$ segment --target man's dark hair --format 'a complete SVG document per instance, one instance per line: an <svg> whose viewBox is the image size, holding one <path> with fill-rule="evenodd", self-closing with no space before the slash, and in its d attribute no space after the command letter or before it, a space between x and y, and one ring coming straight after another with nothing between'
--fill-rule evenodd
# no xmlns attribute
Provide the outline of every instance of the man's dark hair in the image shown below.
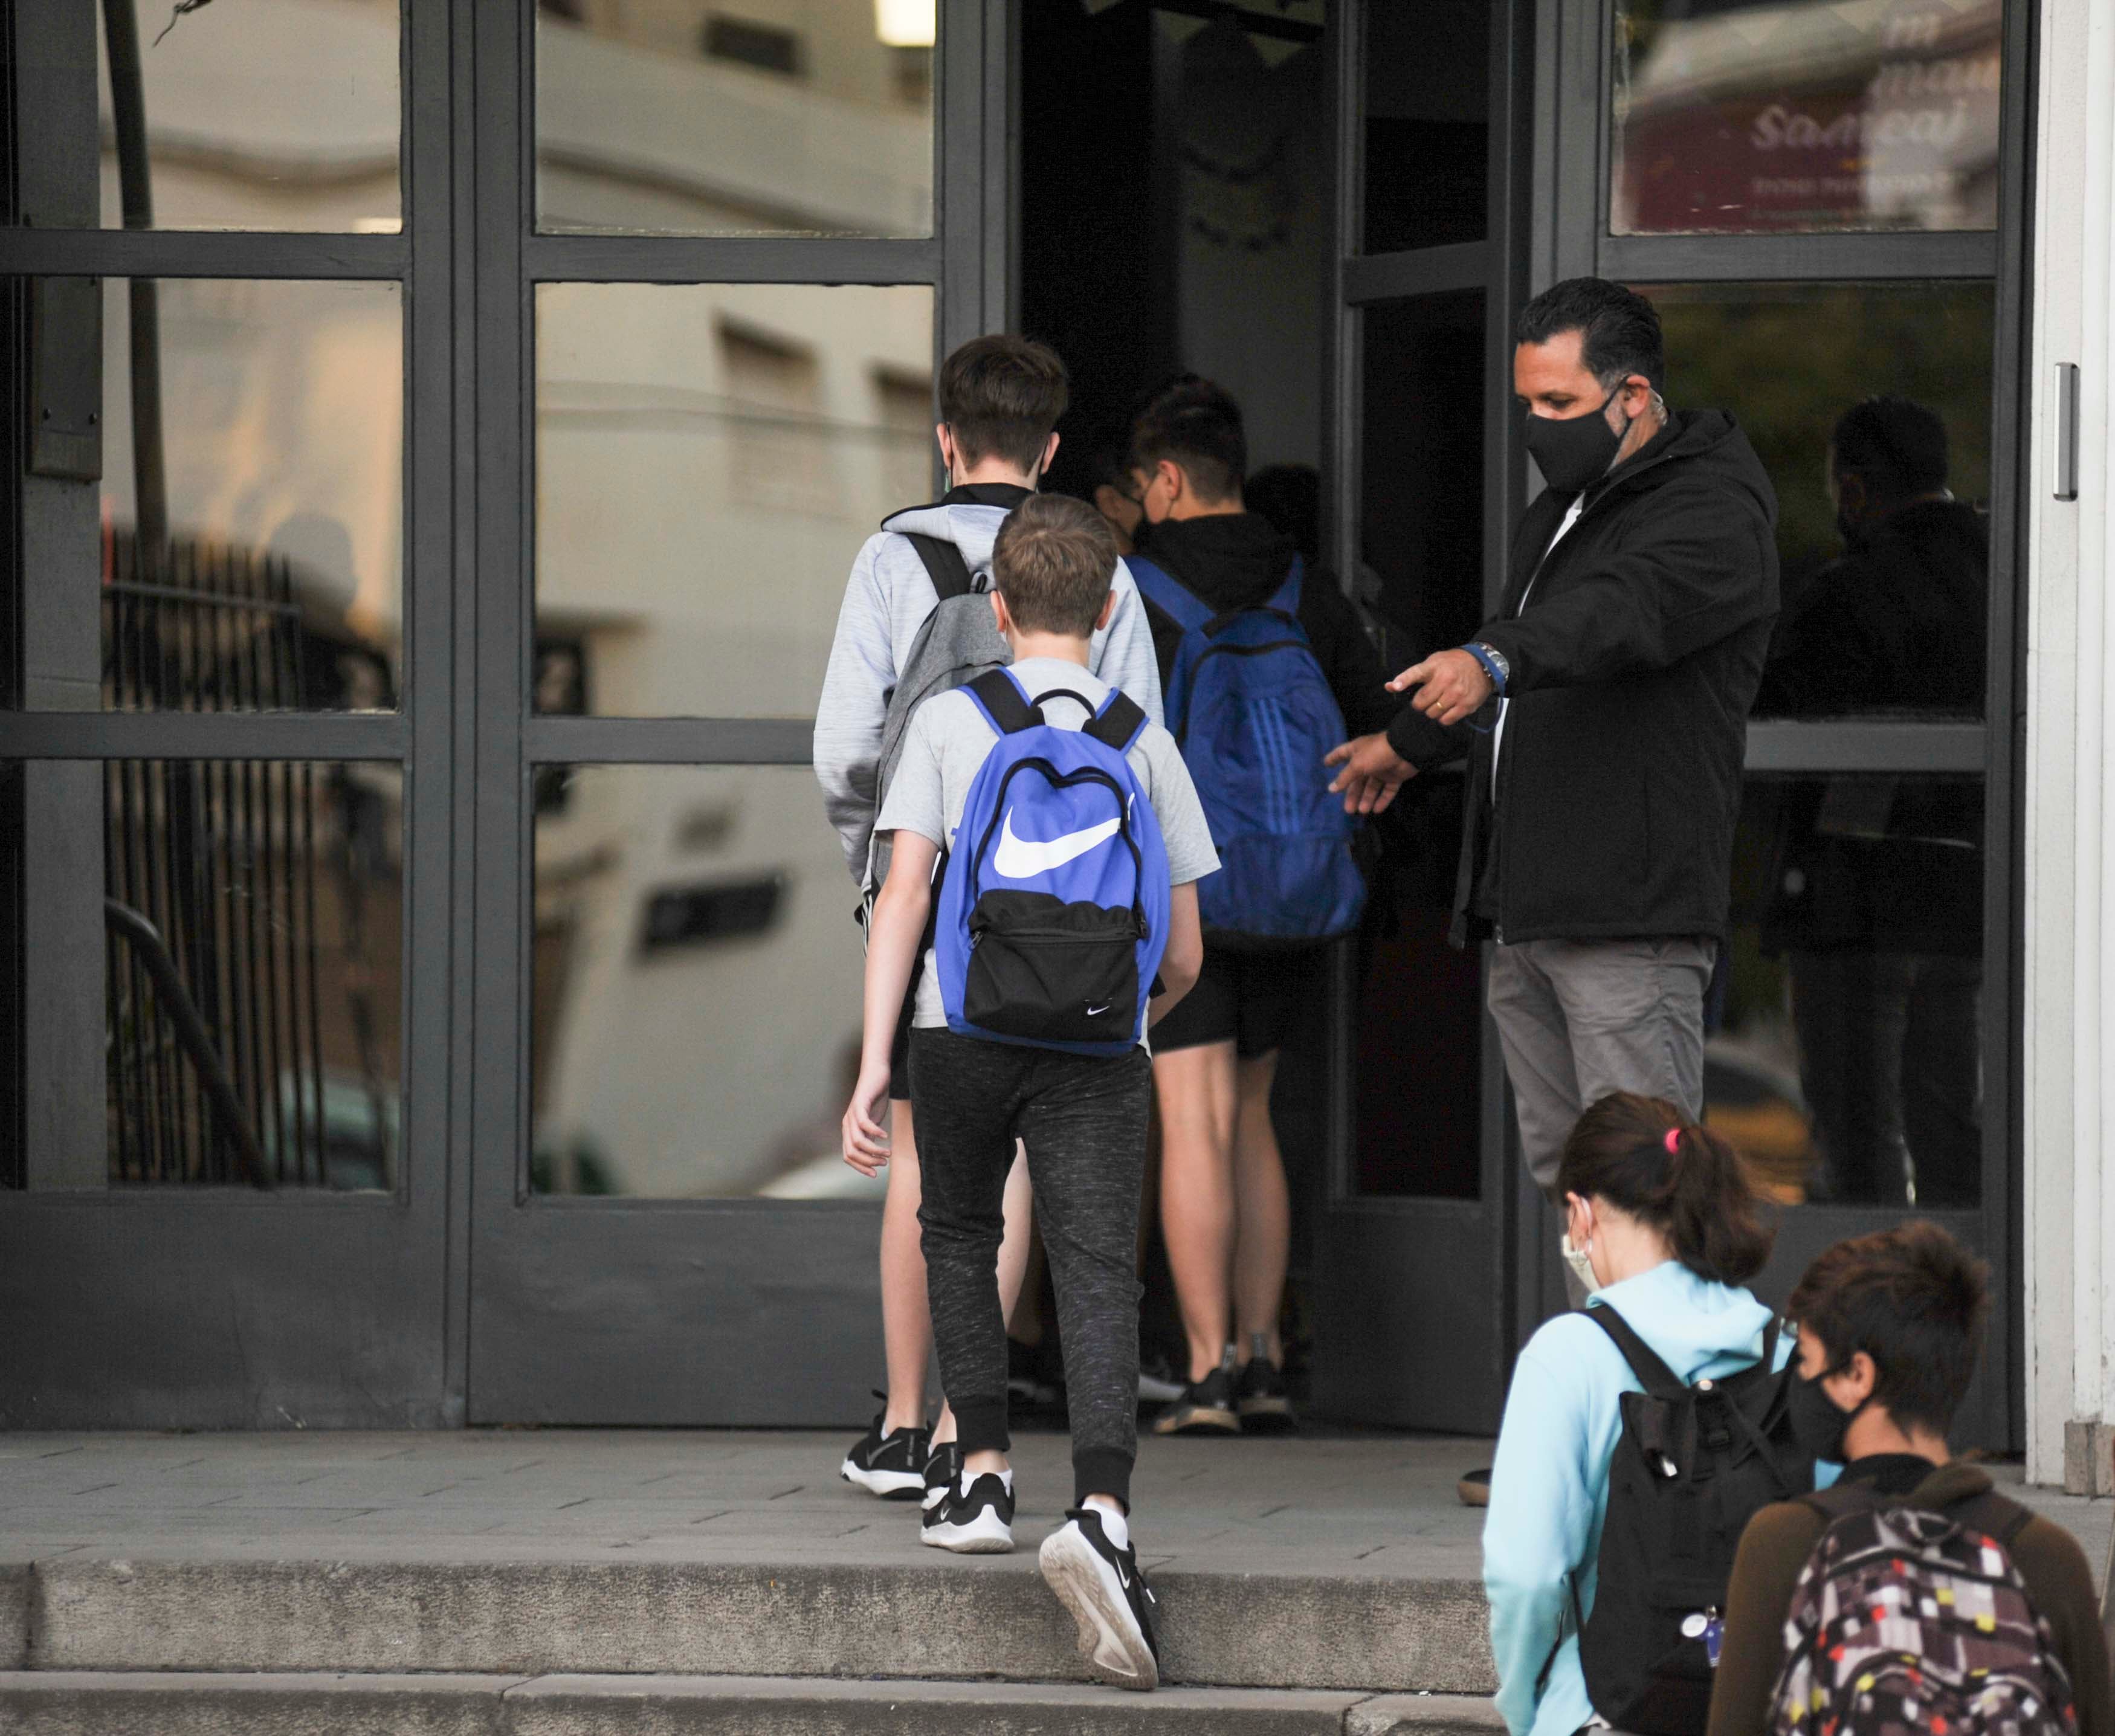
<svg viewBox="0 0 2115 1736"><path fill-rule="evenodd" d="M1117 559L1117 544L1108 524L1093 507L1070 496L1037 494L1022 502L1002 523L993 550L993 582L1017 628L1083 637L1091 635L1110 589Z"/></svg>
<svg viewBox="0 0 2115 1736"><path fill-rule="evenodd" d="M1202 498L1216 502L1240 497L1246 473L1247 451L1241 413L1235 400L1219 386L1192 373L1174 377L1148 397L1133 420L1130 462L1133 469L1149 472L1163 459L1180 465Z"/></svg>
<svg viewBox="0 0 2115 1736"><path fill-rule="evenodd" d="M1834 468L1838 474L1855 474L1865 478L1872 492L1883 499L1896 499L1944 488L1949 474L1948 439L1944 423L1934 411L1907 398L1876 395L1853 406L1838 419L1832 436Z"/></svg>
<svg viewBox="0 0 2115 1736"><path fill-rule="evenodd" d="M1582 364L1607 388L1634 373L1644 376L1656 392L1664 385L1664 345L1660 319L1651 301L1624 286L1587 276L1559 282L1533 299L1519 313L1515 332L1516 344L1543 345L1564 332L1582 332Z"/></svg>
<svg viewBox="0 0 2115 1736"><path fill-rule="evenodd" d="M1816 1257L1787 1301L1786 1312L1819 1337L1833 1367L1862 1349L1874 1360L1876 1373L1872 1399L1901 1427L1919 1425L1944 1436L1971 1380L1978 1360L1988 1302L1988 1267L1948 1233L1929 1221L1913 1221L1894 1228L1837 1243Z"/></svg>
<svg viewBox="0 0 2115 1736"><path fill-rule="evenodd" d="M1044 344L1010 334L992 334L970 340L947 356L938 382L939 419L952 430L961 460L970 466L996 456L1025 472L1039 465L1048 437L1070 403L1066 367L1055 351Z"/></svg>

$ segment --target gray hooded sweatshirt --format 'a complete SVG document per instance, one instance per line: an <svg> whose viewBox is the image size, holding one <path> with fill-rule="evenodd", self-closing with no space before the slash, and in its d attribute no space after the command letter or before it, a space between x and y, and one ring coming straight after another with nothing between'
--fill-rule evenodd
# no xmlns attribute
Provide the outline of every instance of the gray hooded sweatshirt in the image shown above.
<svg viewBox="0 0 2115 1736"><path fill-rule="evenodd" d="M899 672L938 597L920 557L902 533L915 532L957 544L978 589L989 588L992 549L999 527L1012 507L961 500L959 488L948 502L897 512L861 547L848 580L817 712L812 757L829 818L839 836L854 880L864 880L876 808L876 777L887 710ZM1162 721L1162 698L1156 658L1144 605L1127 569L1119 561L1112 587L1118 601L1108 625L1090 641L1089 668L1136 701L1156 723Z"/></svg>

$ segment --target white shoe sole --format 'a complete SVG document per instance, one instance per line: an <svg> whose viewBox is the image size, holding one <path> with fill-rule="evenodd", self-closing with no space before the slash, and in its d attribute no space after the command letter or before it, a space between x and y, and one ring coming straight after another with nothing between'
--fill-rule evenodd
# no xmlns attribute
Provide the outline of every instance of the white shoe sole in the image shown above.
<svg viewBox="0 0 2115 1736"><path fill-rule="evenodd" d="M1012 1552L1014 1547L1010 1526L988 1507L968 1524L958 1525L945 1522L921 1529L921 1541L929 1546L961 1554L998 1554Z"/></svg>
<svg viewBox="0 0 2115 1736"><path fill-rule="evenodd" d="M1046 1537L1039 1555L1042 1575L1073 1618L1077 1628L1077 1649L1090 1673L1099 1682L1126 1689L1146 1692L1158 1686L1158 1665L1138 1626L1114 1570L1070 1524Z"/></svg>
<svg viewBox="0 0 2115 1736"><path fill-rule="evenodd" d="M923 1473L873 1471L860 1467L851 1457L847 1456L841 1465L840 1478L876 1496L886 1500L905 1500L918 1498L924 1491Z"/></svg>

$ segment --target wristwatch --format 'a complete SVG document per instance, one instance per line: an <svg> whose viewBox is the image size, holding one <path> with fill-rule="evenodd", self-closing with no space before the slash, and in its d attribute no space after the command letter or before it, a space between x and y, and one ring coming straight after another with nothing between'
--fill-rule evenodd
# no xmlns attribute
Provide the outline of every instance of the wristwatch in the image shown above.
<svg viewBox="0 0 2115 1736"><path fill-rule="evenodd" d="M1497 692L1502 696L1509 681L1511 666L1503 654L1484 642L1470 642L1461 648L1477 660L1490 678Z"/></svg>

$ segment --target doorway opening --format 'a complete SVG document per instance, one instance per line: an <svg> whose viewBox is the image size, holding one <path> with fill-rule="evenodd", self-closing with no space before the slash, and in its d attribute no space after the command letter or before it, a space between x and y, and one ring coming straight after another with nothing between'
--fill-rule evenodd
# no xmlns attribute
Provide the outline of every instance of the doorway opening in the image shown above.
<svg viewBox="0 0 2115 1736"><path fill-rule="evenodd" d="M1048 487L1091 500L1105 483L1133 492L1124 461L1131 415L1141 397L1174 373L1198 373L1224 387L1242 407L1250 456L1248 500L1353 598L1389 673L1469 634L1483 610L1484 300L1480 289L1353 307L1344 300L1339 262L1348 255L1447 246L1482 237L1487 179L1489 0L1420 7L1415 33L1384 7L1364 21L1360 53L1347 55L1321 0L1255 4L1055 0L1023 10L1020 59L1018 328L1055 346L1071 373L1072 402ZM1317 978L1278 1066L1272 1109L1292 1195L1293 1233L1283 1331L1296 1395L1321 1412L1357 1421L1414 1421L1415 1405L1367 1406L1342 1369L1390 1351L1372 1332L1342 1330L1345 1285L1317 1280L1332 1242L1323 1221L1347 1199L1413 1213L1431 1201L1472 1206L1482 1190L1486 1114L1479 957L1447 943L1461 820L1457 777L1413 779L1391 812L1368 827L1369 907L1361 931ZM1180 1375L1184 1336L1158 1233L1148 1249L1143 1350ZM1355 217L1342 218L1344 163L1359 156L1370 169Z"/></svg>

